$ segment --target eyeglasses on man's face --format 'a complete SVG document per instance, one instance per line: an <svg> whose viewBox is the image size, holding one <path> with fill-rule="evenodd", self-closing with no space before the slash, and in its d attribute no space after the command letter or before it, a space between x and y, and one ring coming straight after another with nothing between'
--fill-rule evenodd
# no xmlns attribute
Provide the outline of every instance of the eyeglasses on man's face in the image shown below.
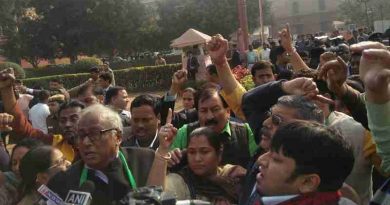
<svg viewBox="0 0 390 205"><path fill-rule="evenodd" d="M271 122L275 125L278 126L283 122L283 118L281 116L274 114L273 114L271 110L267 111L266 114L267 118L271 118Z"/></svg>
<svg viewBox="0 0 390 205"><path fill-rule="evenodd" d="M102 139L105 134L111 131L115 131L119 132L121 131L117 128L109 128L107 129L103 129L99 131L97 130L92 131L88 133L81 131L78 132L78 136L76 136L75 140L77 144L83 142L85 138L88 138L93 143Z"/></svg>

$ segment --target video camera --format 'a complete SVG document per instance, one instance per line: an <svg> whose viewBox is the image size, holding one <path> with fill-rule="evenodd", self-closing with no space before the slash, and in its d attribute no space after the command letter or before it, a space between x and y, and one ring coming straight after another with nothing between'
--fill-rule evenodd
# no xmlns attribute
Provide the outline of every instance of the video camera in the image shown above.
<svg viewBox="0 0 390 205"><path fill-rule="evenodd" d="M339 56L343 55L346 51L345 52L345 47L343 46L344 40L343 36L336 36L338 37L330 38L329 37L329 41L331 46L329 51L333 53L334 53Z"/></svg>
<svg viewBox="0 0 390 205"><path fill-rule="evenodd" d="M335 47L339 45L344 42L344 40L343 36L339 35L341 36L338 36L333 38L329 38L330 45L333 47L333 46Z"/></svg>
<svg viewBox="0 0 390 205"><path fill-rule="evenodd" d="M339 56L345 52L344 50L345 49L339 46L333 46L330 48L330 52L334 53Z"/></svg>
<svg viewBox="0 0 390 205"><path fill-rule="evenodd" d="M175 205L176 203L176 197L172 194L163 191L163 188L160 186L148 186L146 187L142 187L127 194L123 199L119 201L119 205Z"/></svg>

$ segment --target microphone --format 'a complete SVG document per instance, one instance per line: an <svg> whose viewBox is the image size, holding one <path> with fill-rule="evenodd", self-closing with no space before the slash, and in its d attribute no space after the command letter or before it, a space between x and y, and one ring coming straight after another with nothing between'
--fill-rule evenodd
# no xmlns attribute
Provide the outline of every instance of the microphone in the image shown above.
<svg viewBox="0 0 390 205"><path fill-rule="evenodd" d="M42 184L38 189L37 191L45 198L48 200L48 204L62 205L64 202L58 195L46 186L47 185Z"/></svg>
<svg viewBox="0 0 390 205"><path fill-rule="evenodd" d="M69 191L65 200L65 204L74 205L90 205L92 200L91 192L92 193L93 193L95 189L95 185L92 181L88 180L82 184L80 188L80 191L71 190Z"/></svg>

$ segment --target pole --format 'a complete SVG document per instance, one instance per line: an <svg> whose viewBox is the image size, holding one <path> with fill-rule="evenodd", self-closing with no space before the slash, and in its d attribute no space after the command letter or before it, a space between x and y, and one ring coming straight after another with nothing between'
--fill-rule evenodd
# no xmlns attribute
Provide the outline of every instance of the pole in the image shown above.
<svg viewBox="0 0 390 205"><path fill-rule="evenodd" d="M370 29L370 22L368 12L367 1L369 0L364 0L365 11L366 15L367 25Z"/></svg>
<svg viewBox="0 0 390 205"><path fill-rule="evenodd" d="M243 40L244 40L244 44L243 46L246 51L248 48L249 43L248 34L248 24L247 19L246 4L246 0L237 0L238 13L239 21L239 26L242 30Z"/></svg>
<svg viewBox="0 0 390 205"><path fill-rule="evenodd" d="M381 19L382 29L383 34L385 31L384 23L383 14L383 9L382 11L383 7L381 4L379 7Z"/></svg>
<svg viewBox="0 0 390 205"><path fill-rule="evenodd" d="M261 40L263 44L265 42L264 37L264 25L263 10L263 0L259 0L259 14L260 22L261 36Z"/></svg>

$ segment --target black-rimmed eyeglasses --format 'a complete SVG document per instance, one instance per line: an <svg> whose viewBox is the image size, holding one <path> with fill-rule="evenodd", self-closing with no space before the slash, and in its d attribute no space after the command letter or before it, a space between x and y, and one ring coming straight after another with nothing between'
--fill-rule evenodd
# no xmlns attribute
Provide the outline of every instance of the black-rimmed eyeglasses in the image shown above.
<svg viewBox="0 0 390 205"><path fill-rule="evenodd" d="M88 138L91 142L95 142L101 140L105 133L115 130L115 131L119 132L121 131L117 128L107 128L109 129L104 129L99 131L95 131L88 133L79 132L77 137L74 139L76 139L76 143L80 143L80 142L84 141L84 140L87 136Z"/></svg>
<svg viewBox="0 0 390 205"><path fill-rule="evenodd" d="M278 126L283 122L283 118L280 116L272 113L271 109L270 111L267 111L266 114L267 118L271 118L272 123L277 126Z"/></svg>

